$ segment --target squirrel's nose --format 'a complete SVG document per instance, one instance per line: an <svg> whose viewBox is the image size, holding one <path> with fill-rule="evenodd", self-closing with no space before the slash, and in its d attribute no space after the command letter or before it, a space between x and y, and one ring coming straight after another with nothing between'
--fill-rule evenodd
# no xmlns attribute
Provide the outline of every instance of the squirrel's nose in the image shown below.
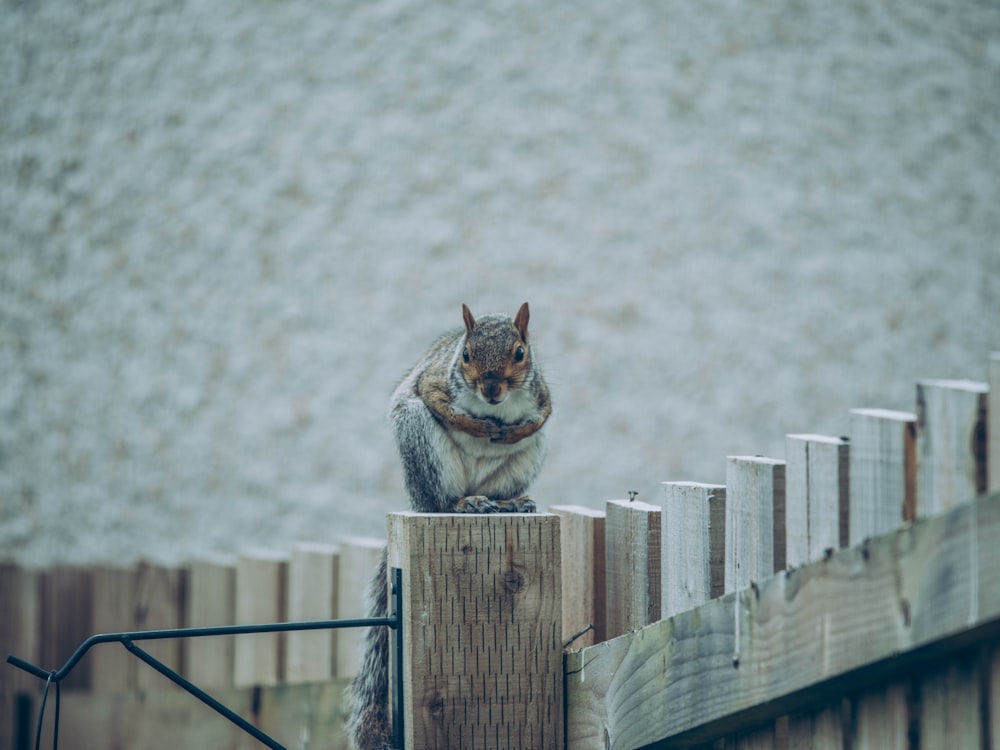
<svg viewBox="0 0 1000 750"><path fill-rule="evenodd" d="M486 398L491 404L495 404L502 400L504 393L504 381L498 374L492 373L488 373L481 378L481 391Z"/></svg>

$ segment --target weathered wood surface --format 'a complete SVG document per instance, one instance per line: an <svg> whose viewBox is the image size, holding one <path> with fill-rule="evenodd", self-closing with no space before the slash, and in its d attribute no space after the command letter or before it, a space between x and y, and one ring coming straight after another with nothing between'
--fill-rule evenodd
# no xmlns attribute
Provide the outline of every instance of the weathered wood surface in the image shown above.
<svg viewBox="0 0 1000 750"><path fill-rule="evenodd" d="M564 642L593 626L573 641L574 649L606 640L605 516L604 512L576 505L552 506L551 511L560 517L562 586L563 638Z"/></svg>
<svg viewBox="0 0 1000 750"><path fill-rule="evenodd" d="M613 500L606 503L606 540L607 636L612 637L640 628L661 618L662 606L662 512L660 507L637 501Z"/></svg>
<svg viewBox="0 0 1000 750"><path fill-rule="evenodd" d="M849 441L845 438L811 434L789 434L786 438L786 568L821 559L828 550L835 550L847 545L849 504Z"/></svg>
<svg viewBox="0 0 1000 750"><path fill-rule="evenodd" d="M725 591L729 592L745 588L755 581L759 582L785 567L785 461L757 456L728 456L727 461L726 538Z"/></svg>
<svg viewBox="0 0 1000 750"><path fill-rule="evenodd" d="M925 380L917 383L917 411L918 421L917 442L918 462L917 515L921 517L939 513L985 492L987 488L987 418L988 384L979 382L960 380Z"/></svg>
<svg viewBox="0 0 1000 750"><path fill-rule="evenodd" d="M726 486L691 482L665 482L663 486L663 539L662 616L667 617L690 609L723 594L725 574L725 514Z"/></svg>
<svg viewBox="0 0 1000 750"><path fill-rule="evenodd" d="M93 617L91 633L111 633L136 630L135 623L137 570L100 566L93 571ZM91 690L112 692L137 687L139 670L147 668L122 647L118 646L113 648L107 647L96 649L87 657L90 662L91 674Z"/></svg>
<svg viewBox="0 0 1000 750"><path fill-rule="evenodd" d="M185 622L185 594L187 582L187 571L181 568L169 567L141 561L135 571L134 614L131 626L124 630L155 630L181 628ZM183 652L186 645L180 638L146 642L143 647L149 654L174 670L182 670ZM145 665L140 665L136 672L136 685L142 689L159 684L163 677Z"/></svg>
<svg viewBox="0 0 1000 750"><path fill-rule="evenodd" d="M461 747L510 750L563 747L563 675L559 517L552 514L506 514L500 515L392 513L389 517L389 566L401 569L404 624L403 666L405 747L411 750L436 750Z"/></svg>
<svg viewBox="0 0 1000 750"><path fill-rule="evenodd" d="M64 692L61 700L60 747L81 748L111 748L151 750L255 750L264 746L184 691L171 685L159 675L155 675L161 682L155 688L144 691L114 692ZM320 748L331 750L347 750L342 709L347 681L331 681L317 684L284 685L261 688L219 688L207 692L287 748ZM47 721L40 746L52 747L51 721Z"/></svg>
<svg viewBox="0 0 1000 750"><path fill-rule="evenodd" d="M385 540L372 537L350 536L339 540L340 555L338 574L338 618L349 619L368 617L367 590L379 564L379 560L385 546ZM363 651L364 630L359 629L340 630L336 637L336 667L338 677L353 677L358 672Z"/></svg>
<svg viewBox="0 0 1000 750"><path fill-rule="evenodd" d="M290 621L328 620L337 618L338 550L334 546L316 543L300 543L294 546L288 570L288 601L286 617ZM286 634L285 680L289 682L316 682L330 679L335 673L336 641L337 633L334 629L309 632L290 632Z"/></svg>
<svg viewBox="0 0 1000 750"><path fill-rule="evenodd" d="M236 623L235 604L235 588L236 572L235 559L218 558L195 561L188 568L188 587L187 627L229 626ZM196 684L206 687L220 687L233 685L235 640L233 636L217 636L209 638L194 638L187 641L183 652L185 668L183 673Z"/></svg>
<svg viewBox="0 0 1000 750"><path fill-rule="evenodd" d="M989 358L988 367L988 384L989 388L988 405L989 410L988 427L989 457L988 462L988 483L991 491L1000 490L1000 352L992 352Z"/></svg>
<svg viewBox="0 0 1000 750"><path fill-rule="evenodd" d="M912 521L916 515L916 443L917 415L909 412L880 409L852 409L850 413L850 464L849 527L848 544L859 544L867 537L883 534L899 527L903 521Z"/></svg>
<svg viewBox="0 0 1000 750"><path fill-rule="evenodd" d="M241 553L237 559L235 608L237 625L261 624L285 621L286 586L288 561L286 555L265 551ZM263 633L236 636L234 656L234 684L238 687L258 685L276 685L284 679L284 633Z"/></svg>
<svg viewBox="0 0 1000 750"><path fill-rule="evenodd" d="M0 563L0 649L0 659L11 653L32 663L40 663L41 646L40 635L41 601L41 573L8 563ZM37 694L39 682L36 677L0 662L0 743L10 742L12 748L29 747L33 739L32 728L28 728L32 706L19 696L26 691Z"/></svg>
<svg viewBox="0 0 1000 750"><path fill-rule="evenodd" d="M1000 544L1000 495L993 495L831 556L827 559L783 574L625 636L567 655L567 734L570 748L637 748L672 737L664 747L687 746L836 697L932 654L938 655L1000 634ZM735 633L733 612L738 598L741 638L739 664L733 661Z"/></svg>

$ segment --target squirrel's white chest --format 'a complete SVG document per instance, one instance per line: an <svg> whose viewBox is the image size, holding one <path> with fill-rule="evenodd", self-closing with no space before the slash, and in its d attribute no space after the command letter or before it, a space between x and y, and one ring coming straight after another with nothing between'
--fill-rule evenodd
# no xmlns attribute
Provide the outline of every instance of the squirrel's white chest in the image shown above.
<svg viewBox="0 0 1000 750"><path fill-rule="evenodd" d="M508 488L514 483L519 483L524 476L533 476L541 462L543 450L540 432L512 445L493 443L486 439L473 437L463 432L451 430L445 436L439 451L444 484L449 487L449 493L455 496L474 495L485 495L491 497L506 497Z"/></svg>

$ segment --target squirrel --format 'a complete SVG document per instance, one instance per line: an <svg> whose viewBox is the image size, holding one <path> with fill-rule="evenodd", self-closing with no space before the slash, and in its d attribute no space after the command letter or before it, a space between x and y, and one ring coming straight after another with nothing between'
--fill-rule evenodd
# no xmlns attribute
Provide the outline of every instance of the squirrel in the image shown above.
<svg viewBox="0 0 1000 750"><path fill-rule="evenodd" d="M402 380L391 396L389 416L403 468L404 480L412 511L439 513L533 512L536 504L524 493L540 470L544 456L542 428L552 411L549 389L533 356L528 337L529 305L525 301L513 319L497 314L475 318L466 304L461 307L465 326L442 335ZM373 627L367 632L360 670L353 681L348 731L357 750L390 750L391 735L388 708L388 633L385 627ZM385 550L368 590L370 617L386 617L388 610L387 567Z"/></svg>

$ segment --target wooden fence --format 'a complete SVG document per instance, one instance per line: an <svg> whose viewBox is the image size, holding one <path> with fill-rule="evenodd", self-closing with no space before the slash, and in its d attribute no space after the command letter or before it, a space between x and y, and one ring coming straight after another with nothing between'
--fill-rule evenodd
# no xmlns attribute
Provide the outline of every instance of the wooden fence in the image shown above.
<svg viewBox="0 0 1000 750"><path fill-rule="evenodd" d="M749 748L1000 748L1000 542L1000 493L986 494L1000 479L1000 418L1000 355L990 357L988 383L925 380L917 384L914 412L852 409L848 436L788 435L784 459L737 455L726 459L726 485L667 482L659 499L609 501L604 511L564 505L533 515L473 516L389 515L389 562L402 571L404 599L404 721L406 748L623 748L662 747ZM287 556L252 552L231 561L201 561L176 569L144 564L128 571L111 568L33 570L0 565L0 649L54 669L84 638L94 632L360 616L362 593L383 541L347 539L335 546L299 545ZM291 748L344 748L344 686L357 667L359 632L322 632L160 642L149 649ZM78 747L253 748L253 741L114 645L95 650L64 692L61 741ZM34 727L40 684L5 664L0 669L0 742L19 750Z"/></svg>

